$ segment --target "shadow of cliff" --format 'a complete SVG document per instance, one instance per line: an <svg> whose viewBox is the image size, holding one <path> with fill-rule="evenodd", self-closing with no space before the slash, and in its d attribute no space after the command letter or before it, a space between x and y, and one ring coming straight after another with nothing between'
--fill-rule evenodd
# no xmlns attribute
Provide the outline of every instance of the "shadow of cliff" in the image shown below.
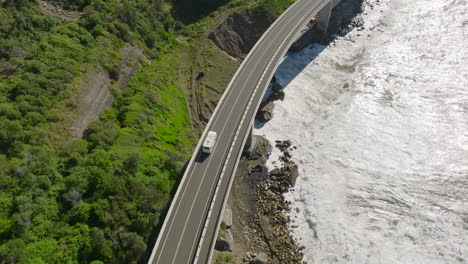
<svg viewBox="0 0 468 264"><path fill-rule="evenodd" d="M174 5L173 14L175 15L176 19L185 24L190 24L195 22L211 14L215 10L229 2L231 0L217 0L219 1L213 0L175 0Z"/></svg>
<svg viewBox="0 0 468 264"><path fill-rule="evenodd" d="M326 45L315 43L310 45L305 48L299 53L288 52L276 71L276 72L281 71L281 78L275 78L285 92L289 84L311 63L328 47ZM272 82L268 87L262 100L262 102L272 101L274 100L269 99L273 92L273 87ZM254 129L259 129L263 127L265 123L255 120L254 125Z"/></svg>
<svg viewBox="0 0 468 264"><path fill-rule="evenodd" d="M290 83L309 65L329 46L327 45L316 43L308 46L302 50L300 54L296 53L288 52L283 61L278 68L277 71L282 70L281 78L278 79L278 83L284 88L287 88Z"/></svg>

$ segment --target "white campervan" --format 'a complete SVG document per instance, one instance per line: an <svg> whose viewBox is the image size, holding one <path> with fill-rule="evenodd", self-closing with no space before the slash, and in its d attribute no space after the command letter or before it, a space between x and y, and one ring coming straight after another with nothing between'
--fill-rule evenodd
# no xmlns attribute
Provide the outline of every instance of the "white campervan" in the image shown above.
<svg viewBox="0 0 468 264"><path fill-rule="evenodd" d="M206 136L205 140L203 144L203 152L206 153L211 153L213 149L217 139L217 133L213 131L209 131L207 136Z"/></svg>

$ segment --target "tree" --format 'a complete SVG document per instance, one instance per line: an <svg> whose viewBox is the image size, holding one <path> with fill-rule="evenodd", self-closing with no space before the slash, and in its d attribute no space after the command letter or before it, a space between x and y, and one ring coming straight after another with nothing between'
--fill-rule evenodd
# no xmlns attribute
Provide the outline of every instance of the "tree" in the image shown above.
<svg viewBox="0 0 468 264"><path fill-rule="evenodd" d="M128 157L123 163L123 170L130 174L134 174L138 169L140 161L140 158L138 153L133 153L128 156Z"/></svg>
<svg viewBox="0 0 468 264"><path fill-rule="evenodd" d="M98 148L107 149L114 141L117 135L116 126L115 122L111 121L103 121L99 120L91 123L88 128L84 133L84 137L87 141L91 143L92 148Z"/></svg>

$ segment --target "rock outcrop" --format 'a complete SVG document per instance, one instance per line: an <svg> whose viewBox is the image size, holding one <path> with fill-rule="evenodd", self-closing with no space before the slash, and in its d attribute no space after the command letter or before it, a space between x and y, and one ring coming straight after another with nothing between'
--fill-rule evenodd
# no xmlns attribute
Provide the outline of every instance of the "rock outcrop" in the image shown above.
<svg viewBox="0 0 468 264"><path fill-rule="evenodd" d="M234 239L230 230L225 231L227 232L222 232L218 237L215 245L215 249L219 251L232 251L234 247Z"/></svg>
<svg viewBox="0 0 468 264"><path fill-rule="evenodd" d="M234 221L232 227L227 230L232 233L235 240L235 247L232 251L233 263L242 263L246 264L255 263L261 264L266 263L276 264L289 263L301 263L302 257L301 248L288 231L289 218L285 212L290 211L289 202L285 200L283 193L288 191L293 185L298 174L297 166L290 159L294 147L290 141L278 141L276 145L283 153L284 159L280 167L270 173L266 167L266 160L272 149L271 144L264 138L256 136L256 143L252 150L241 159L230 200ZM217 244L217 248L225 250L228 248L224 242L226 233L222 232L223 234Z"/></svg>
<svg viewBox="0 0 468 264"><path fill-rule="evenodd" d="M267 99L266 100L262 102L256 115L255 119L262 123L266 123L267 122L273 118L274 104L273 102L279 100L284 100L285 94L283 90L283 88L278 82L277 83L276 76L274 76L271 82L271 92Z"/></svg>
<svg viewBox="0 0 468 264"><path fill-rule="evenodd" d="M301 263L302 257L302 249L296 242L288 231L289 216L284 213L290 211L289 202L285 200L283 194L293 187L298 176L298 167L291 159L291 152L295 149L292 145L290 141L277 141L276 147L282 151L281 166L268 173L268 177L264 180L257 183L255 190L257 199L256 204L257 213L256 218L256 224L265 239L269 252L270 259L268 263Z"/></svg>
<svg viewBox="0 0 468 264"><path fill-rule="evenodd" d="M268 98L267 101L269 101L284 100L285 94L283 90L283 88L276 80L276 78L274 78L272 82L272 92Z"/></svg>
<svg viewBox="0 0 468 264"><path fill-rule="evenodd" d="M235 58L242 60L253 47L260 37L265 29L260 29L256 28L251 18L251 15L247 10L240 13L235 13L231 15L213 31L208 36L219 48ZM336 6L331 16L328 32L323 32L317 25L316 21L312 20L302 31L299 38L290 46L290 51L296 52L311 44L316 43L326 44L329 40L326 33L344 35L353 28L362 26L358 21L354 21L356 14L362 11L362 4L363 0L347 0L340 3Z"/></svg>
<svg viewBox="0 0 468 264"><path fill-rule="evenodd" d="M255 119L263 123L267 122L273 118L273 115L274 105L272 101L266 102L261 104L261 105L258 112L257 113Z"/></svg>
<svg viewBox="0 0 468 264"><path fill-rule="evenodd" d="M270 187L278 191L284 193L285 191L286 193L289 188L294 187L297 178L299 174L298 170L298 166L294 163L289 161L283 166L285 167L278 168L270 172L270 176L274 180L274 184Z"/></svg>
<svg viewBox="0 0 468 264"><path fill-rule="evenodd" d="M345 0L336 6L331 15L328 31L329 34L345 35L353 29L362 27L363 23L360 19L356 19L356 15L362 12L363 8L363 0Z"/></svg>
<svg viewBox="0 0 468 264"><path fill-rule="evenodd" d="M267 264L268 262L268 257L265 253L261 253L259 254L253 258L250 262L250 264Z"/></svg>
<svg viewBox="0 0 468 264"><path fill-rule="evenodd" d="M240 13L235 13L229 16L227 20L217 27L214 31L209 34L209 38L222 50L226 52L233 57L239 59L243 59L253 47L262 34L256 30L252 21L247 11Z"/></svg>
<svg viewBox="0 0 468 264"><path fill-rule="evenodd" d="M16 71L19 67L19 66L10 62L6 61L0 61L0 75L9 75ZM0 49L0 58L2 53Z"/></svg>
<svg viewBox="0 0 468 264"><path fill-rule="evenodd" d="M224 210L222 222L228 228L230 228L232 225L233 224L232 219L232 211L230 207L228 206L226 206L226 208Z"/></svg>
<svg viewBox="0 0 468 264"><path fill-rule="evenodd" d="M120 51L122 58L118 71L110 73L105 73L96 69L90 70L87 74L88 81L82 89L80 96L76 99L77 111L80 115L75 118L71 128L71 134L76 137L81 137L91 122L98 119L99 115L106 109L111 108L114 98L110 88L113 80L116 82L116 87L123 91L127 86L128 82L136 71L141 61L146 61L142 50L138 48L129 45L125 45Z"/></svg>
<svg viewBox="0 0 468 264"><path fill-rule="evenodd" d="M58 3L60 3L60 1L40 0L39 1L39 5L40 7L45 13L55 17L62 20L69 20L74 21L79 19L83 14L78 12L75 12L63 9Z"/></svg>

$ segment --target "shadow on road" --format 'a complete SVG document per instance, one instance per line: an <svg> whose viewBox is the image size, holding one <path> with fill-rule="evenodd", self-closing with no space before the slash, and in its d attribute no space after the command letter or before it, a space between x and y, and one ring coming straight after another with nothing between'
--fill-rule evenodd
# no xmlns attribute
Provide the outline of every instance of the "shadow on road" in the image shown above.
<svg viewBox="0 0 468 264"><path fill-rule="evenodd" d="M198 163L202 163L208 158L209 154L205 153L204 152L200 150L195 160Z"/></svg>

